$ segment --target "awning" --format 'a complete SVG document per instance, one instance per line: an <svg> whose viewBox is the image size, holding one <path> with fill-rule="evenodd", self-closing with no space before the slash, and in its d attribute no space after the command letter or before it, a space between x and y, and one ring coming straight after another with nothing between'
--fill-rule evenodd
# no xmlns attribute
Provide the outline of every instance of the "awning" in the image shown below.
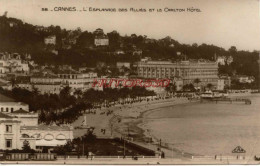
<svg viewBox="0 0 260 166"><path fill-rule="evenodd" d="M49 141L47 141L43 139L41 140L36 140L36 146L53 146L64 145L68 142L65 140L54 140L56 139Z"/></svg>
<svg viewBox="0 0 260 166"><path fill-rule="evenodd" d="M56 139L59 140L66 140L66 139L65 135L61 134L60 133L57 137L56 135Z"/></svg>
<svg viewBox="0 0 260 166"><path fill-rule="evenodd" d="M50 141L54 139L54 136L52 134L49 134L45 135L44 139L47 141Z"/></svg>

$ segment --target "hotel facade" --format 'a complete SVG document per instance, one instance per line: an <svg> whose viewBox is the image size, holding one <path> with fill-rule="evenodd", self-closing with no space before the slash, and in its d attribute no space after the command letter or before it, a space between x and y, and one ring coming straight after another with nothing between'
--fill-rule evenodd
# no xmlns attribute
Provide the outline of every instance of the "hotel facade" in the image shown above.
<svg viewBox="0 0 260 166"><path fill-rule="evenodd" d="M180 62L162 61L155 61L147 60L148 59L138 62L137 67L138 77L145 78L159 79L163 79L167 78L169 79L173 79L176 77L181 78L183 81L183 85L190 84L194 84L194 79L199 79L200 81L199 85L202 86L206 86L207 84L211 84L215 87L217 86L218 80L218 65L216 62L201 60L179 61Z"/></svg>

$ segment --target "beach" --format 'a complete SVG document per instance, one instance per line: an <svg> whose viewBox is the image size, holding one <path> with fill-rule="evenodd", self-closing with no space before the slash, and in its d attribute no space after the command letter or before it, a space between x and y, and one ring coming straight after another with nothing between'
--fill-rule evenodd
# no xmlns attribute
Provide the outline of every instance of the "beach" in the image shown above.
<svg viewBox="0 0 260 166"><path fill-rule="evenodd" d="M73 124L74 127L78 126L82 126L84 120L86 120L87 127L93 126L95 127L94 134L100 137L120 137L124 134L126 134L126 130L132 132L133 128L127 129L129 128L125 126L131 125L137 129L142 129L135 125L141 123L143 119L142 117L144 113L163 107L168 107L166 106L187 103L191 102L186 99L188 98L171 98L167 99L155 100L149 102L145 101L134 103L132 104L118 105L108 108L95 109L95 114L91 113L87 113L76 120ZM77 129L74 134L74 138L85 134L82 132L82 130L77 131ZM143 132L137 132L137 136L141 138L143 137L139 135ZM101 133L101 129L105 129L106 131L105 133ZM111 112L108 115L107 112Z"/></svg>
<svg viewBox="0 0 260 166"><path fill-rule="evenodd" d="M177 98L176 96L172 98L164 99L149 101L150 102L144 101L131 104L119 105L108 108L97 109L95 114L86 114L85 118L87 122L87 126L95 126L94 134L99 138L113 138L115 137L127 139L135 143L147 148L157 151L158 145L158 141L155 136L154 138L145 126L144 126L146 114L150 112L156 111L161 108L177 105L191 104L199 101L191 101L184 97ZM168 149L162 148L162 150L167 153L165 154L169 157L168 155L172 156L179 158L183 157L182 153L177 149ZM87 129L82 129L78 130L74 130L74 137L83 136L87 131ZM80 122L84 121L84 115L77 120L77 121L73 123L74 127L83 124ZM104 112L113 112L108 115L104 114ZM103 128L107 131L105 133L101 132Z"/></svg>
<svg viewBox="0 0 260 166"><path fill-rule="evenodd" d="M260 150L260 142L257 141L260 137L260 124L259 120L260 116L260 104L259 100L260 94L231 94L230 97L235 98L248 98L252 100L252 105L247 105L240 103L221 103L207 102L201 103L198 101L190 101L186 98L174 98L137 103L124 105L120 105L109 108L105 108L97 111L96 115L91 114L87 115L87 124L90 126L95 126L95 134L99 137L121 137L128 138L136 143L155 150L157 149L160 140L161 140L162 150L166 151L166 156L183 157L184 154L189 154L194 156L213 155L235 155L231 152L236 146L240 146L246 150L246 155L256 155ZM108 115L101 113L111 111L112 113ZM106 133L100 133L101 129L106 129ZM85 133L80 131L80 134Z"/></svg>

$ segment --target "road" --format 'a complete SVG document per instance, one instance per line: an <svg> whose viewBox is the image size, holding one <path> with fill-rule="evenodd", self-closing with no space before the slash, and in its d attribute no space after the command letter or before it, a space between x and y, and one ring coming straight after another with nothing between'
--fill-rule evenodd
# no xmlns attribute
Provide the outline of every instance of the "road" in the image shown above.
<svg viewBox="0 0 260 166"><path fill-rule="evenodd" d="M120 159L103 158L95 159L97 158L93 159L69 159L63 160L65 159L61 159L54 161L2 161L1 164L34 164L55 165L69 165L73 164L77 165L100 164L147 164L259 164L259 161L249 160L224 160L204 159L174 159L166 158L168 159L150 158L139 158L138 160L134 160L130 158L124 159L120 158Z"/></svg>

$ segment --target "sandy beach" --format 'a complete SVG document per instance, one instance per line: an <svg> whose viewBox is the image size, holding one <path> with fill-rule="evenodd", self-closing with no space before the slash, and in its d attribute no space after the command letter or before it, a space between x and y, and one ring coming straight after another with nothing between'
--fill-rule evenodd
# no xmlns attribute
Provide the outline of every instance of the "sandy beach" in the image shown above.
<svg viewBox="0 0 260 166"><path fill-rule="evenodd" d="M165 99L149 101L149 102L145 101L136 103L123 105L119 105L109 108L104 108L96 110L96 114L86 114L85 118L88 126L95 126L94 134L100 138L123 137L135 142L136 143L145 147L155 150L157 150L158 146L158 140L156 136L152 134L150 129L146 124L146 119L149 114L160 109L178 105L190 105L195 103L198 101L190 101L186 98L183 97L179 98L175 97L173 98ZM170 149L161 148L169 158L170 155L179 158L183 156L179 150L174 148ZM86 133L86 129L82 129L74 131L74 137L82 136ZM74 124L74 126L80 126L85 117L81 116ZM105 133L101 132L101 129L105 129L107 131ZM113 112L107 116L106 112Z"/></svg>
<svg viewBox="0 0 260 166"><path fill-rule="evenodd" d="M161 145L168 148L161 148L166 152L166 156L182 157L185 155L232 155L230 151L237 146L241 146L254 155L256 149L252 146L259 145L257 140L260 136L257 132L260 127L260 123L258 123L258 118L260 114L257 109L259 105L258 99L259 95L243 94L231 94L230 97L235 98L242 98L249 97L253 101L252 105L222 103L218 104L212 103L201 103L197 101L190 101L186 98L174 98L137 103L124 105L120 105L109 108L98 110L95 115L87 114L86 118L88 126L95 126L95 134L99 137L129 137L134 142L152 149L156 150L161 138ZM112 114L107 115L103 113L111 110ZM106 129L106 134L102 133L100 129ZM75 134L84 134L84 132L80 131ZM84 117L81 117L78 122L82 121Z"/></svg>
<svg viewBox="0 0 260 166"><path fill-rule="evenodd" d="M139 127L136 125L143 122L145 113L162 107L166 107L174 105L186 103L191 103L185 98L171 98L167 99L148 101L150 102L144 101L132 104L118 105L108 108L95 109L96 113L97 114L87 113L85 117L87 126L94 126L95 128L94 132L97 136L102 137L120 137L123 135L128 134L128 131L132 134L136 135L137 137L141 138L140 134L144 132L145 130L141 132L137 131ZM74 127L78 126L82 126L84 120L84 116L81 116L78 120L73 123ZM77 129L74 134L75 137L85 134L81 130L77 131ZM101 129L105 129L106 131L105 133L101 133ZM107 112L111 112L108 115ZM127 126L129 126L129 130Z"/></svg>

